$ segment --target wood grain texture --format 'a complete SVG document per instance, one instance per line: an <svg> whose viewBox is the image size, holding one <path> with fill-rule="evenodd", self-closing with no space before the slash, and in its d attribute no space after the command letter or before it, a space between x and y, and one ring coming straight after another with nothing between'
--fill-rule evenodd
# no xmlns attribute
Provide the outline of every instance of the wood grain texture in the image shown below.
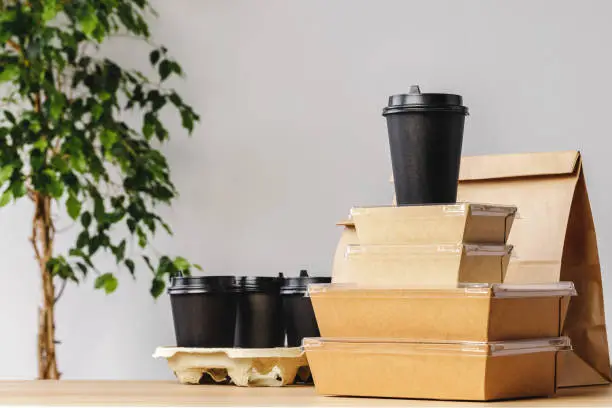
<svg viewBox="0 0 612 408"><path fill-rule="evenodd" d="M612 406L612 388L604 386L565 389L555 398L533 399L492 403L477 403L384 399L324 397L316 395L313 387L255 388L241 388L232 386L212 385L183 385L173 382L151 381L0 381L0 405L61 405L152 406L238 406L243 407L272 406L311 406L320 407L353 406L389 407L448 406L456 407L471 406L485 407L490 406Z"/></svg>

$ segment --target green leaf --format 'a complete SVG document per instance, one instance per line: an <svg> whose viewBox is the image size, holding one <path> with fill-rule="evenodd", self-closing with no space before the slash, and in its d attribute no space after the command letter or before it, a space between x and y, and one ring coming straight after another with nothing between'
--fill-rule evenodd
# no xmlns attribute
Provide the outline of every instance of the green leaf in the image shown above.
<svg viewBox="0 0 612 408"><path fill-rule="evenodd" d="M53 119L56 120L61 116L65 103L64 96L61 94L57 94L52 97L51 101L50 110L50 114Z"/></svg>
<svg viewBox="0 0 612 408"><path fill-rule="evenodd" d="M86 265L80 262L77 262L76 264L79 269L80 269L83 274L83 275L87 275L87 269Z"/></svg>
<svg viewBox="0 0 612 408"><path fill-rule="evenodd" d="M40 151L36 149L33 149L30 153L30 164L33 169L37 172L40 170L44 163L45 159L45 155Z"/></svg>
<svg viewBox="0 0 612 408"><path fill-rule="evenodd" d="M151 262L149 257L145 255L142 256L142 257L148 267L151 271L151 272L155 273L155 270Z"/></svg>
<svg viewBox="0 0 612 408"><path fill-rule="evenodd" d="M158 298L163 292L165 288L165 284L163 280L156 278L152 280L152 283L150 291L151 295L155 298Z"/></svg>
<svg viewBox="0 0 612 408"><path fill-rule="evenodd" d="M100 247L102 243L102 241L99 235L97 236L92 236L88 244L89 254L91 257L95 254Z"/></svg>
<svg viewBox="0 0 612 408"><path fill-rule="evenodd" d="M35 142L34 142L32 146L37 149L41 151L44 151L48 146L48 142L46 138L42 137Z"/></svg>
<svg viewBox="0 0 612 408"><path fill-rule="evenodd" d="M163 278L165 274L173 275L179 271L175 266L172 260L167 256L162 256L159 261L159 264L155 275L159 278Z"/></svg>
<svg viewBox="0 0 612 408"><path fill-rule="evenodd" d="M94 286L97 290L103 288L107 295L115 291L118 285L118 281L112 273L106 273L97 277L95 281Z"/></svg>
<svg viewBox="0 0 612 408"><path fill-rule="evenodd" d="M62 158L61 156L57 155L55 155L51 160L51 165L57 170L61 173L66 173L70 171L70 167L67 161Z"/></svg>
<svg viewBox="0 0 612 408"><path fill-rule="evenodd" d="M87 230L83 230L78 236L76 244L77 248L81 249L85 247L89 242L89 234Z"/></svg>
<svg viewBox="0 0 612 408"><path fill-rule="evenodd" d="M173 61L169 64L171 64L171 71L175 73L180 76L184 75L183 74L181 66L177 63L177 62Z"/></svg>
<svg viewBox="0 0 612 408"><path fill-rule="evenodd" d="M41 128L40 122L38 120L34 119L32 119L30 123L29 128L33 133L37 133L40 132Z"/></svg>
<svg viewBox="0 0 612 408"><path fill-rule="evenodd" d="M71 192L76 194L80 192L81 188L80 182L79 181L73 172L68 171L68 172L61 174L61 178L65 185L68 187Z"/></svg>
<svg viewBox="0 0 612 408"><path fill-rule="evenodd" d="M149 112L144 115L142 133L148 141L153 134L154 133L157 126L158 120L155 114L151 112Z"/></svg>
<svg viewBox="0 0 612 408"><path fill-rule="evenodd" d="M175 258L174 262L173 262L175 267L180 271L187 270L189 269L191 265L190 264L185 258L179 256Z"/></svg>
<svg viewBox="0 0 612 408"><path fill-rule="evenodd" d="M193 131L194 125L192 113L186 109L182 109L184 110L181 110L181 114L182 124L183 128L187 129L190 135Z"/></svg>
<svg viewBox="0 0 612 408"><path fill-rule="evenodd" d="M180 96L177 93L173 92L169 97L170 101L178 108L183 106L184 105L182 100Z"/></svg>
<svg viewBox="0 0 612 408"><path fill-rule="evenodd" d="M193 267L200 271L203 271L203 269L201 265L197 264L192 264Z"/></svg>
<svg viewBox="0 0 612 408"><path fill-rule="evenodd" d="M25 196L27 193L27 188L24 182L20 180L13 182L10 187L11 190L13 195L15 199Z"/></svg>
<svg viewBox="0 0 612 408"><path fill-rule="evenodd" d="M151 65L153 65L153 66L159 61L160 55L160 51L158 50L154 50L150 53L149 57Z"/></svg>
<svg viewBox="0 0 612 408"><path fill-rule="evenodd" d="M87 211L81 215L81 223L83 227L87 229L90 225L92 220L91 214Z"/></svg>
<svg viewBox="0 0 612 408"><path fill-rule="evenodd" d="M0 83L10 81L15 79L19 77L20 73L20 68L16 65L6 65L0 72Z"/></svg>
<svg viewBox="0 0 612 408"><path fill-rule="evenodd" d="M134 276L135 272L135 266L134 262L130 259L126 259L124 262L125 266L129 269L131 275Z"/></svg>
<svg viewBox="0 0 612 408"><path fill-rule="evenodd" d="M56 180L54 180L49 187L49 192L51 196L52 197L57 199L62 197L64 192L64 187L62 183Z"/></svg>
<svg viewBox="0 0 612 408"><path fill-rule="evenodd" d="M54 19L57 14L57 7L56 0L45 0L44 3L42 18L46 22Z"/></svg>
<svg viewBox="0 0 612 408"><path fill-rule="evenodd" d="M98 121L101 117L104 112L104 108L99 104L95 104L91 109L91 114L94 120L94 121Z"/></svg>
<svg viewBox="0 0 612 408"><path fill-rule="evenodd" d="M105 91L102 91L98 93L98 95L101 101L104 101L102 102L109 100L112 96L113 95L109 92Z"/></svg>
<svg viewBox="0 0 612 408"><path fill-rule="evenodd" d="M116 142L118 138L118 137L117 133L111 130L107 129L106 129L101 132L100 136L100 140L103 145L106 149L111 149L112 147Z"/></svg>
<svg viewBox="0 0 612 408"><path fill-rule="evenodd" d="M153 111L158 111L163 108L166 104L167 102L166 98L160 95L152 101L152 107Z"/></svg>
<svg viewBox="0 0 612 408"><path fill-rule="evenodd" d="M123 208L123 204L125 200L125 196L121 195L120 196L116 196L111 198L111 205L116 209L121 209Z"/></svg>
<svg viewBox="0 0 612 408"><path fill-rule="evenodd" d="M58 180L55 172L51 169L46 169L42 172L47 178L48 183L45 187L48 193L54 198L60 198L63 194L64 190L64 186L62 182Z"/></svg>
<svg viewBox="0 0 612 408"><path fill-rule="evenodd" d="M60 265L59 259L53 258L52 258L47 261L46 266L52 275L56 275L58 273Z"/></svg>
<svg viewBox="0 0 612 408"><path fill-rule="evenodd" d="M69 255L75 257L84 257L85 255L85 254L81 249L73 248L69 250Z"/></svg>
<svg viewBox="0 0 612 408"><path fill-rule="evenodd" d="M70 158L71 164L72 167L80 173L85 173L87 170L87 163L84 157L81 153L76 153L78 154L72 154Z"/></svg>
<svg viewBox="0 0 612 408"><path fill-rule="evenodd" d="M147 243L147 236L144 230L144 229L139 226L136 229L136 234L138 237L138 243L140 247L144 249L146 247Z"/></svg>
<svg viewBox="0 0 612 408"><path fill-rule="evenodd" d="M4 8L0 14L0 22L3 22L14 21L16 16L16 12L15 9L9 11L9 8Z"/></svg>
<svg viewBox="0 0 612 408"><path fill-rule="evenodd" d="M121 262L125 257L126 241L125 239L121 241L121 242L115 249L115 254L117 263Z"/></svg>
<svg viewBox="0 0 612 408"><path fill-rule="evenodd" d="M154 219L150 218L145 218L143 221L147 227L148 227L152 234L154 234L156 230Z"/></svg>
<svg viewBox="0 0 612 408"><path fill-rule="evenodd" d="M148 140L150 140L151 137L155 131L155 126L152 125L148 123L145 123L143 126L142 133L143 131L143 136Z"/></svg>
<svg viewBox="0 0 612 408"><path fill-rule="evenodd" d="M133 234L136 228L137 224L137 223L134 219L130 218L128 218L126 222L129 231Z"/></svg>
<svg viewBox="0 0 612 408"><path fill-rule="evenodd" d="M14 169L13 165L10 164L5 166L0 169L0 185L4 184L5 182L9 180L13 173Z"/></svg>
<svg viewBox="0 0 612 408"><path fill-rule="evenodd" d="M81 210L81 204L79 200L72 194L71 193L66 201L66 205L67 211L69 215L73 220L77 220L80 214Z"/></svg>
<svg viewBox="0 0 612 408"><path fill-rule="evenodd" d="M0 197L0 207L4 207L5 206L11 201L12 195L12 191L9 189L7 189Z"/></svg>
<svg viewBox="0 0 612 408"><path fill-rule="evenodd" d="M103 220L105 213L105 208L103 199L98 195L94 197L94 215L95 219L99 222L103 221Z"/></svg>
<svg viewBox="0 0 612 408"><path fill-rule="evenodd" d="M16 124L16 119L13 113L5 109L4 114L7 120L13 124Z"/></svg>
<svg viewBox="0 0 612 408"><path fill-rule="evenodd" d="M81 24L81 29L86 36L91 37L98 23L98 19L95 12L85 12L79 20L80 26Z"/></svg>
<svg viewBox="0 0 612 408"><path fill-rule="evenodd" d="M172 62L166 59L159 64L158 69L161 80L164 81L172 72Z"/></svg>

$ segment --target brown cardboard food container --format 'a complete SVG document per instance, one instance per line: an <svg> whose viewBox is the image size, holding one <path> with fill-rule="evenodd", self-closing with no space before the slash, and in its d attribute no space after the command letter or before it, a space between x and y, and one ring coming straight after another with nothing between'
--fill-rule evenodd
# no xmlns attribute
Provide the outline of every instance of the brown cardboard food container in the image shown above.
<svg viewBox="0 0 612 408"><path fill-rule="evenodd" d="M516 246L520 256L510 261L505 282L519 283L573 281L579 294L570 304L563 334L572 338L573 352L561 353L558 376L558 384L563 387L596 384L605 384L611 381L608 345L605 321L601 272L594 226L580 152L575 151L560 152L464 157L461 164L458 201L490 202L517 205L521 214L520 219L515 220L508 242Z"/></svg>
<svg viewBox="0 0 612 408"><path fill-rule="evenodd" d="M562 338L493 343L447 342L429 343L423 342L413 343L378 340L314 339L304 339L304 346L313 376L317 393L328 395L486 401L500 399L545 396L555 394L555 361L557 352L570 348L569 339Z"/></svg>
<svg viewBox="0 0 612 408"><path fill-rule="evenodd" d="M364 245L371 244L455 244L466 243L489 244L505 244L511 229L517 209L515 206L499 206L480 204L462 203L453 205L429 205L396 207L392 206L370 207L358 207L351 209L351 218L354 223L359 242Z"/></svg>
<svg viewBox="0 0 612 408"><path fill-rule="evenodd" d="M573 284L569 282L546 284L467 284L453 287L370 288L348 284L322 284L310 285L309 291L321 336L339 338L371 338L469 341L502 341L561 336L564 315L570 297L576 294Z"/></svg>
<svg viewBox="0 0 612 408"><path fill-rule="evenodd" d="M504 276L513 247L506 245L471 245L456 244L454 245L348 245L346 253L346 262L343 273L347 282L364 285L455 285L460 282L479 282L502 283Z"/></svg>

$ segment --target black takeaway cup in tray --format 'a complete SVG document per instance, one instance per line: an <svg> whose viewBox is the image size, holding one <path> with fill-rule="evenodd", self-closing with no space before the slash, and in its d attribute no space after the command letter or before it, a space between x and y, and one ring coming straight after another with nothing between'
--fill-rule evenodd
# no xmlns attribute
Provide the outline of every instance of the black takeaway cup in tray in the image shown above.
<svg viewBox="0 0 612 408"><path fill-rule="evenodd" d="M397 205L422 204L443 204L456 202L457 188L465 117L468 113L468 108L462 105L463 101L461 95L437 93L421 93L418 86L412 86L409 93L390 96L388 106L383 109L383 116L386 116Z"/></svg>
<svg viewBox="0 0 612 408"><path fill-rule="evenodd" d="M318 283L331 283L331 277L309 277L306 270L302 270L299 277L293 278L286 278L281 289L281 293L283 304L284 322L287 335L287 345L290 347L296 347L301 346L303 337L319 337L320 335L310 298L306 296L308 285Z"/></svg>
<svg viewBox="0 0 612 408"><path fill-rule="evenodd" d="M282 322L282 304L280 294L280 290L283 280L282 275L278 277L242 277L237 279L239 290L237 312L235 347L250 348L271 348L284 346L284 332Z"/></svg>
<svg viewBox="0 0 612 408"><path fill-rule="evenodd" d="M171 285L168 291L170 295L177 347L204 347L208 348L225 347L232 347L234 341L236 313L236 281L234 277L228 276L212 276L184 277L180 276L172 278Z"/></svg>

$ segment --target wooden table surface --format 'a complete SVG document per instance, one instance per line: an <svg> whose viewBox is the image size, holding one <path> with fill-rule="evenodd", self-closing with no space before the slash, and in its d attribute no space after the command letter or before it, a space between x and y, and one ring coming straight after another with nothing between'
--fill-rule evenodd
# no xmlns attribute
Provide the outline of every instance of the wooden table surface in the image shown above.
<svg viewBox="0 0 612 408"><path fill-rule="evenodd" d="M163 405L182 406L305 406L326 407L349 406L393 407L404 406L410 407L423 406L477 406L481 407L498 406L612 406L612 388L607 386L586 387L561 390L558 396L553 398L532 399L491 403L476 403L412 400L326 397L316 395L313 387L253 388L243 388L225 385L183 385L173 382L151 381L0 381L0 405L87 405L158 406Z"/></svg>

